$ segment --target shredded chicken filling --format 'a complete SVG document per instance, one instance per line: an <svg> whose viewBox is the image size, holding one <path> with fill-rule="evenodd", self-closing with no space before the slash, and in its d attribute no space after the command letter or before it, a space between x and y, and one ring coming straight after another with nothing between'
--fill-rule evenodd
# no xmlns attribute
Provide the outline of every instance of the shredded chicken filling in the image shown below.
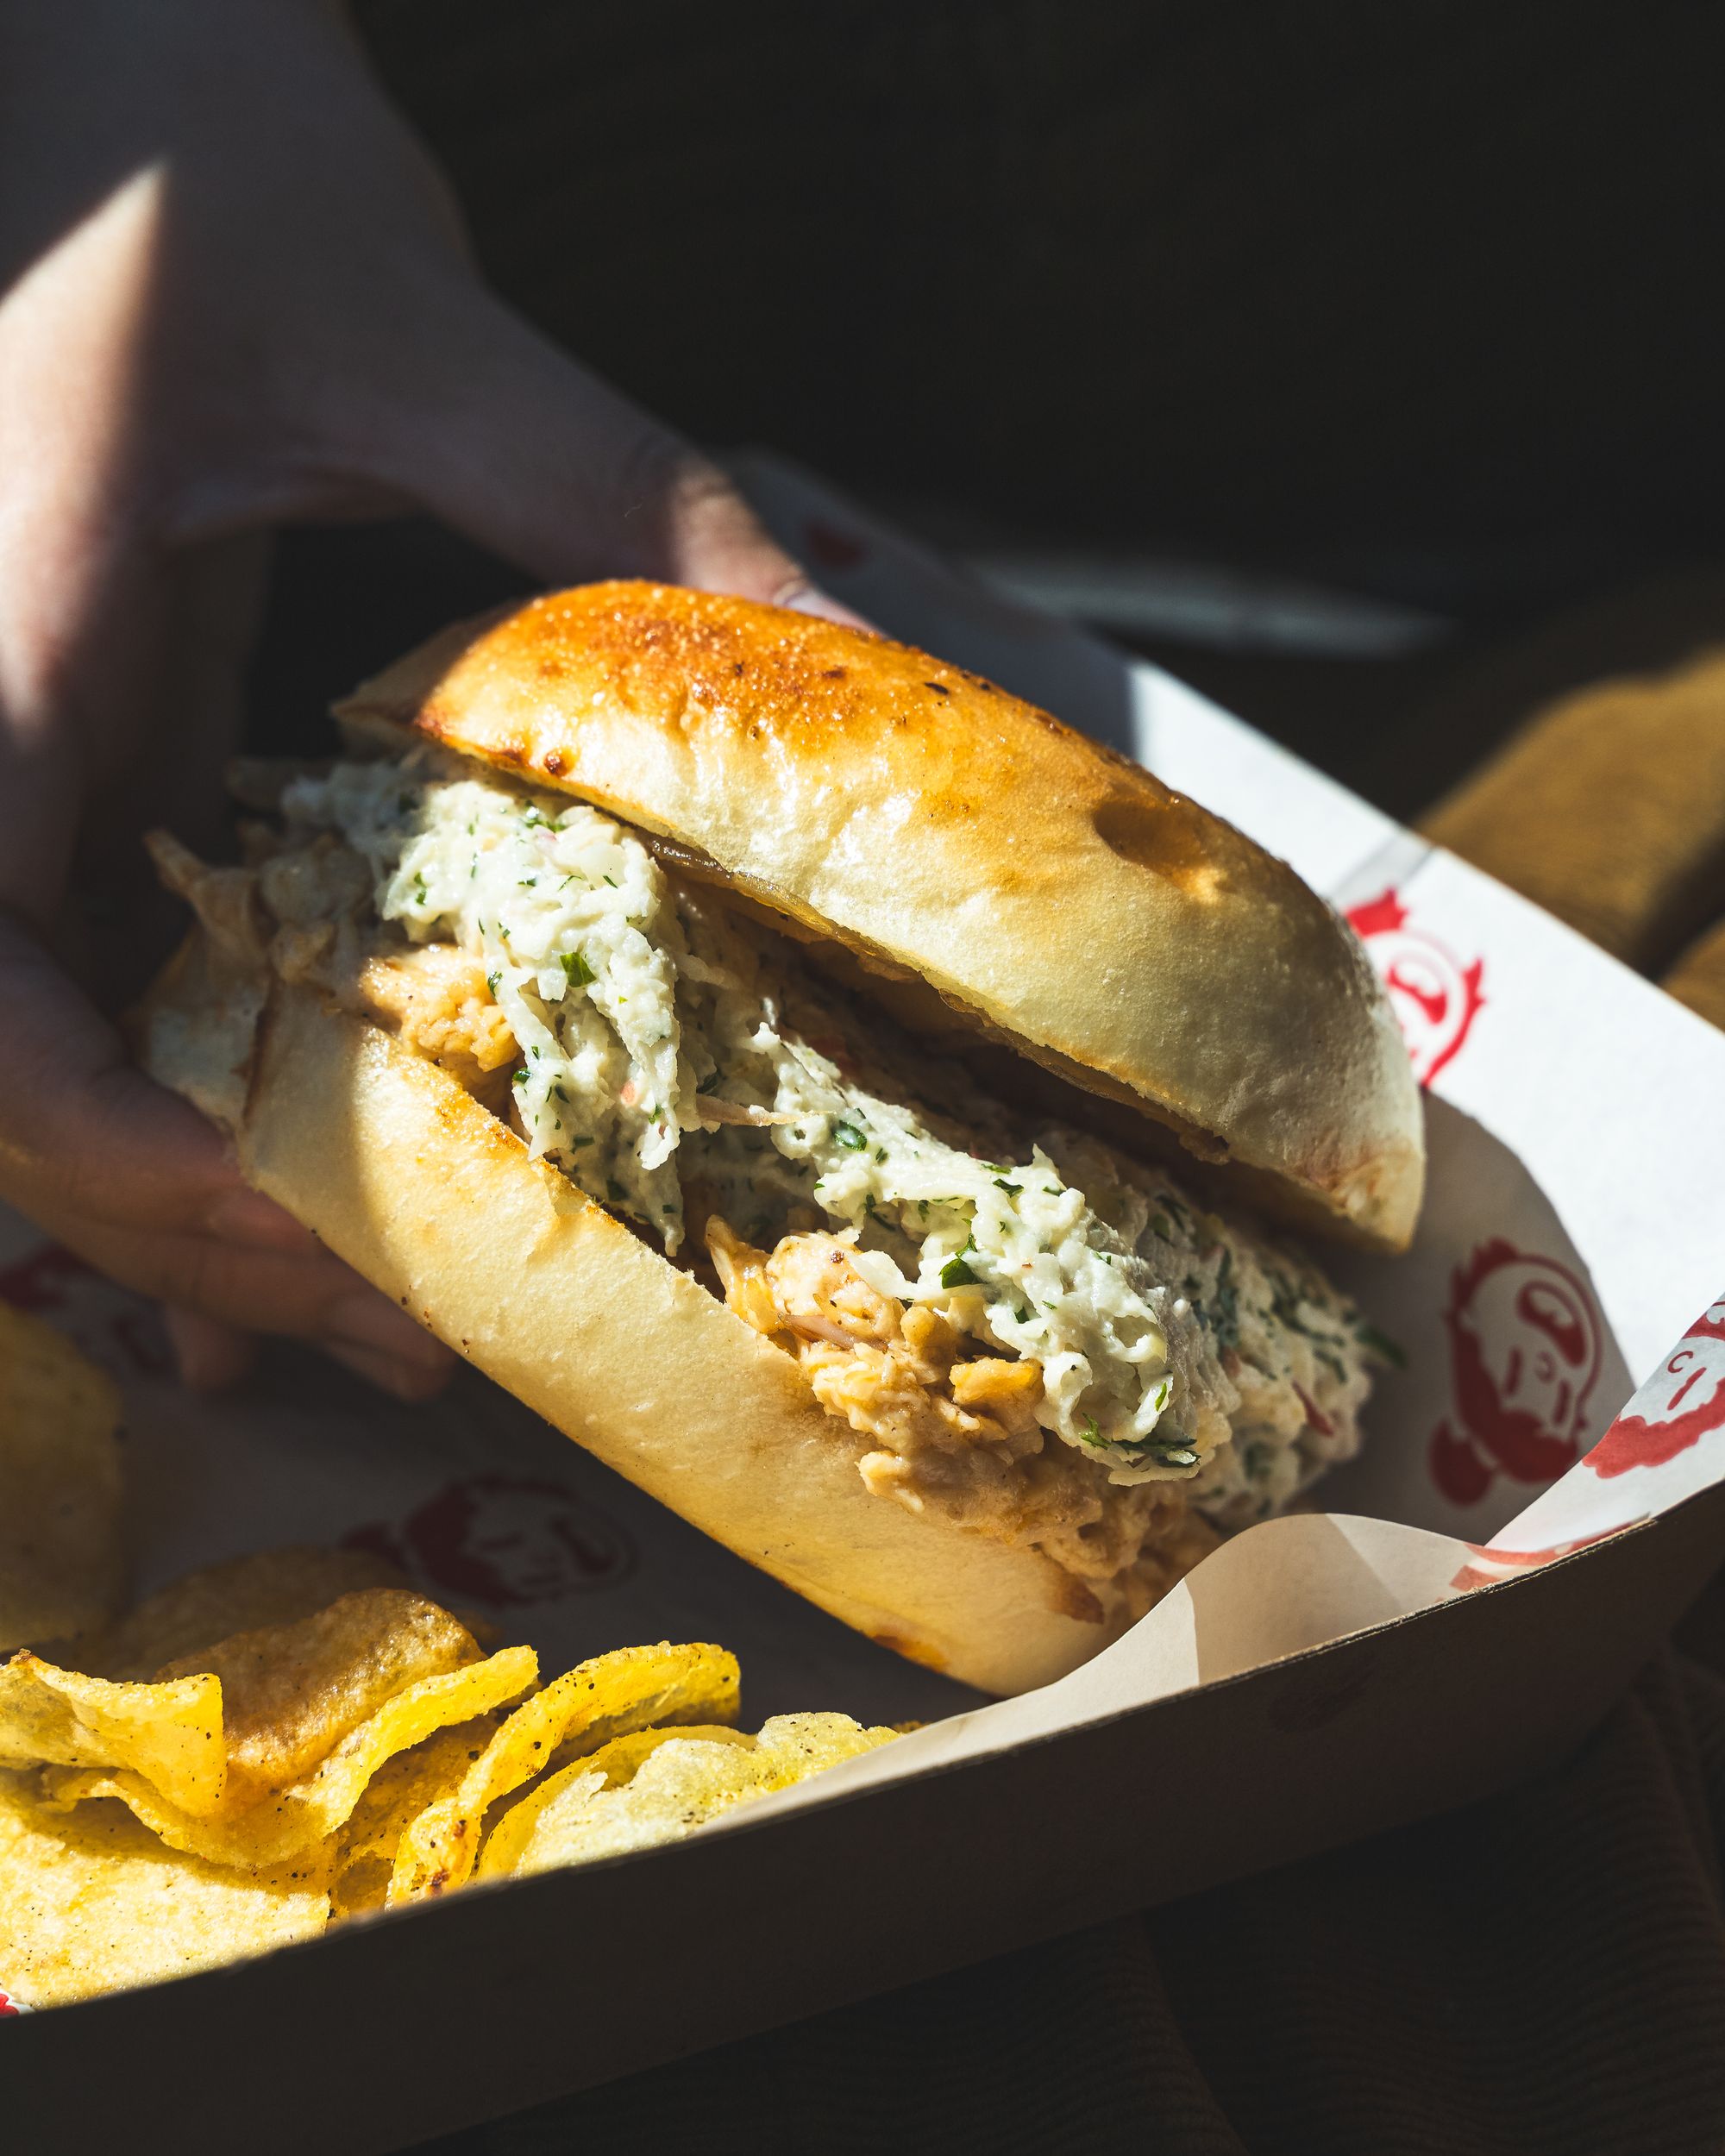
<svg viewBox="0 0 1725 2156"><path fill-rule="evenodd" d="M442 1065L561 1170L716 1283L736 1313L800 1363L821 1406L867 1443L858 1470L871 1492L1044 1552L1073 1576L1144 1608L1227 1531L1286 1506L1328 1463L1354 1451L1375 1336L1308 1259L1208 1213L1167 1177L1062 1125L1026 1133L960 1073L931 1062L806 975L795 954L662 869L640 838L585 805L530 793L418 751L396 761L343 764L285 788L285 828L252 828L249 855L278 972L317 985ZM964 1100L962 1124L932 1103Z"/></svg>
<svg viewBox="0 0 1725 2156"><path fill-rule="evenodd" d="M784 1238L771 1255L743 1243L716 1217L707 1225L706 1242L731 1309L800 1362L820 1404L872 1442L858 1469L869 1490L922 1512L929 1505L965 1519L1001 1540L1036 1545L1080 1581L1120 1583L1136 1608L1146 1608L1220 1539L1216 1530L1165 1484L1111 1485L1091 1463L1048 1439L1035 1414L1042 1376L1036 1363L988 1355L965 1358L966 1338L936 1310L884 1297L858 1273L850 1245L816 1232Z"/></svg>

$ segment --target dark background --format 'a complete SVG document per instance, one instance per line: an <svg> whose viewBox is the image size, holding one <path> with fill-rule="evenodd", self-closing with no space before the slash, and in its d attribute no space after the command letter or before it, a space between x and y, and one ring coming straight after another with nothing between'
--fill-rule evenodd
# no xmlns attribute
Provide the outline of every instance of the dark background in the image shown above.
<svg viewBox="0 0 1725 2156"><path fill-rule="evenodd" d="M1521 6L1512 0L1163 0L1141 6L1066 0L772 0L726 9L676 0L605 8L550 0L361 0L356 15L379 71L458 188L486 273L513 303L591 364L711 446L756 442L787 452L954 551L1170 558L1302 580L1421 608L1436 625L1413 647L1369 659L1187 630L1107 625L1406 818L1454 783L1543 694L1612 665L1666 664L1710 634L1725 599L1721 336L1718 111L1725 21L1709 4ZM302 740L309 711L421 633L523 586L515 573L429 527L294 534L284 543L254 697L262 741Z"/></svg>

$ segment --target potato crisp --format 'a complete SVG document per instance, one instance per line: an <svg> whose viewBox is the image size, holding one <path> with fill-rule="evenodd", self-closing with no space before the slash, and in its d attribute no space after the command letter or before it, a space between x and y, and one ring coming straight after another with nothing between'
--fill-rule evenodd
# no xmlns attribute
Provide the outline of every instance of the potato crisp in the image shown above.
<svg viewBox="0 0 1725 2156"><path fill-rule="evenodd" d="M185 1676L164 1683L116 1683L58 1668L24 1649L0 1666L0 1767L55 1764L72 1768L125 1769L142 1785L192 1815L211 1812L221 1800L227 1773L221 1681L209 1673Z"/></svg>
<svg viewBox="0 0 1725 2156"><path fill-rule="evenodd" d="M25 1649L0 1663L0 1982L28 2006L48 2007L263 1952L407 1902L661 1843L891 1738L838 1714L781 1715L752 1736L734 1727L740 1679L735 1658L714 1645L662 1643L599 1654L538 1689L537 1656L523 1645L486 1654L465 1625L368 1557L301 1548L239 1558L174 1583L115 1624L56 1651L97 1666L69 1669Z"/></svg>
<svg viewBox="0 0 1725 2156"><path fill-rule="evenodd" d="M120 1601L124 1571L120 1519L122 1493L118 1394L111 1382L51 1326L0 1302L0 1651L83 1632L110 1617Z"/></svg>
<svg viewBox="0 0 1725 2156"><path fill-rule="evenodd" d="M890 1728L863 1728L842 1714L803 1714L774 1717L755 1738L724 1730L658 1730L619 1740L550 1776L503 1818L486 1842L477 1871L481 1879L524 1873L620 1854L684 1836L724 1812L758 1799L889 1741L897 1733Z"/></svg>
<svg viewBox="0 0 1725 2156"><path fill-rule="evenodd" d="M202 1817L174 1805L136 1772L51 1768L42 1777L49 1801L66 1808L91 1800L117 1798L169 1846L213 1862L248 1869L280 1864L314 1850L346 1823L376 1771L389 1759L441 1729L517 1698L531 1685L537 1670L532 1649L510 1648L470 1666L409 1685L348 1734L307 1774L248 1803Z"/></svg>
<svg viewBox="0 0 1725 2156"><path fill-rule="evenodd" d="M34 2007L53 2006L104 1991L179 1975L316 1935L328 1922L329 1897L319 1880L292 1871L252 1872L208 1865L169 1850L119 1806L88 1805L72 1816L46 1807L30 1793L28 1776L0 1771L0 1961L8 1990Z"/></svg>
<svg viewBox="0 0 1725 2156"><path fill-rule="evenodd" d="M402 1839L387 1896L392 1903L436 1896L463 1883L472 1874L486 1810L552 1762L559 1748L574 1742L585 1748L658 1721L729 1721L737 1711L739 1674L735 1657L716 1646L660 1645L618 1651L584 1662L534 1696L507 1720L452 1795L427 1808Z"/></svg>
<svg viewBox="0 0 1725 2156"><path fill-rule="evenodd" d="M298 1545L245 1555L184 1576L142 1601L125 1617L91 1639L78 1641L78 1664L94 1675L116 1678L147 1678L166 1664L235 1636L314 1615L343 1596L376 1587L405 1587L409 1583L395 1566L370 1552Z"/></svg>

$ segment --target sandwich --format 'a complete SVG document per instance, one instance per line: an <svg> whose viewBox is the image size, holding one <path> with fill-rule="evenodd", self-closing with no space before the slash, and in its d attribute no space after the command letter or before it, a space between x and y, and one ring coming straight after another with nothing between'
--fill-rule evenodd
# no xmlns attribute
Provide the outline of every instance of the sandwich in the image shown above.
<svg viewBox="0 0 1725 2156"><path fill-rule="evenodd" d="M1354 1453L1379 1337L1305 1250L1314 1234L1389 1253L1409 1240L1424 1180L1420 1103L1392 1013L1351 931L1290 870L1214 815L988 681L883 637L745 600L624 581L570 590L443 633L337 705L343 753L328 765L237 766L243 860L212 868L154 833L156 865L197 922L136 1015L140 1060L229 1132L245 1175L437 1335L576 1442L738 1554L889 1648L997 1694L1051 1680L1107 1645L1227 1534L1298 1501L1326 1465Z"/></svg>

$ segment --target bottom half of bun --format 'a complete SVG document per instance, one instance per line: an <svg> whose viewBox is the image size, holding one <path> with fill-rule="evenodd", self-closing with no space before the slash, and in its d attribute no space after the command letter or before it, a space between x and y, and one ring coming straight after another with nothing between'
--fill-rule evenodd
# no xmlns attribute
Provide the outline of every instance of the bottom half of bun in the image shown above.
<svg viewBox="0 0 1725 2156"><path fill-rule="evenodd" d="M198 931L158 981L139 1013L135 1036L145 1067L230 1131L244 1175L418 1321L568 1436L710 1536L881 1645L991 1693L1016 1693L1061 1676L1110 1643L1127 1620L1038 1550L992 1539L932 1510L917 1513L869 1490L857 1470L869 1442L819 1405L800 1366L548 1165L443 1070L306 987L235 973Z"/></svg>

